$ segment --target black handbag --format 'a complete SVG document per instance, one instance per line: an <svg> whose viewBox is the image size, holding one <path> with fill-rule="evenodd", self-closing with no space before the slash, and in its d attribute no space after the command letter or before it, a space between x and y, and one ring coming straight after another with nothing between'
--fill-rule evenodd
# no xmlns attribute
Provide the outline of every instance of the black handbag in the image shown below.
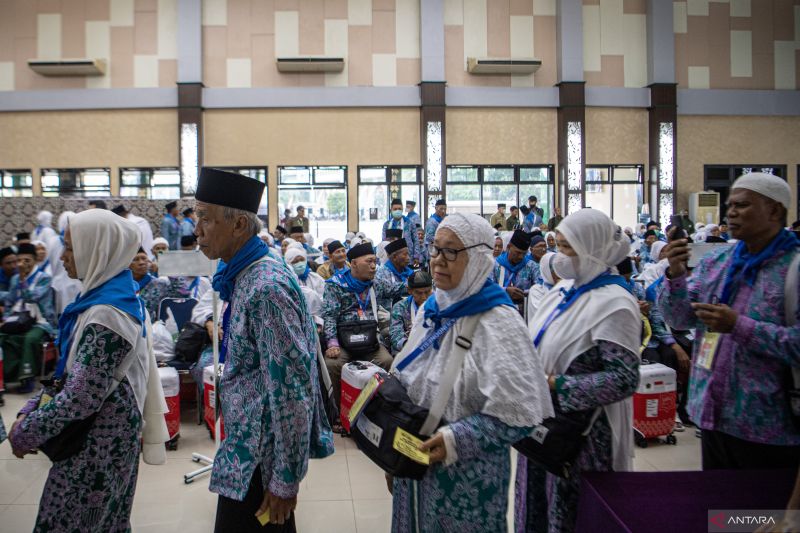
<svg viewBox="0 0 800 533"><path fill-rule="evenodd" d="M379 348L378 331L378 324L376 320L357 320L355 321L345 321L337 324L337 335L340 347L346 351L351 356L356 359L371 358Z"/></svg>
<svg viewBox="0 0 800 533"><path fill-rule="evenodd" d="M199 324L191 322L186 322L179 334L175 346L175 351L176 359L188 363L195 363L208 343L208 333L205 327Z"/></svg>
<svg viewBox="0 0 800 533"><path fill-rule="evenodd" d="M537 463L553 474L563 478L569 478L569 472L582 449L595 422L601 411L601 407L591 411L579 411L566 413L557 411L555 416L547 419L533 429L530 436L514 444L514 448L530 460Z"/></svg>
<svg viewBox="0 0 800 533"><path fill-rule="evenodd" d="M28 333L36 323L36 318L27 309L19 311L15 311L10 314L0 326L0 333L12 335Z"/></svg>
<svg viewBox="0 0 800 533"><path fill-rule="evenodd" d="M399 437L407 443L412 438L424 441L441 425L443 413L451 395L456 378L462 366L464 357L472 345L471 339L481 315L471 315L466 320L462 331L456 340L457 352L450 355L436 394L430 409L423 408L412 401L396 374L390 374L386 376L377 375L372 379L377 381L377 388L366 386L351 410L351 433L359 449L378 466L392 476L418 480L423 478L429 466L413 460L409 455L401 452L395 442ZM401 371L444 334L453 323L430 335L411 353L403 351L396 357L401 358L395 370ZM357 405L363 401L363 408Z"/></svg>

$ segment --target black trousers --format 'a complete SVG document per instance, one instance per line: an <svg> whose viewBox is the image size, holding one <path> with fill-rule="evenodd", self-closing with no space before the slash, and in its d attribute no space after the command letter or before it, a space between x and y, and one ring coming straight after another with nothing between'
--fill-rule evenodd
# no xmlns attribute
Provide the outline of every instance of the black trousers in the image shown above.
<svg viewBox="0 0 800 533"><path fill-rule="evenodd" d="M781 446L757 443L743 440L719 431L702 430L702 454L703 470L726 469L744 470L749 469L788 469L797 470L800 465L800 446Z"/></svg>
<svg viewBox="0 0 800 533"><path fill-rule="evenodd" d="M255 515L263 500L264 494L261 478L260 466L258 467L252 476L248 492L242 502L222 496L219 496L214 533L296 533L294 512L283 525L269 523L262 527Z"/></svg>

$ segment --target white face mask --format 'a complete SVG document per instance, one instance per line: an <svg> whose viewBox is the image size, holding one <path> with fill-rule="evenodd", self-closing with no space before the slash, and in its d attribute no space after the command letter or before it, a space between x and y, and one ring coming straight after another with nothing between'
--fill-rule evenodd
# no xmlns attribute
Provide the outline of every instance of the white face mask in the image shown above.
<svg viewBox="0 0 800 533"><path fill-rule="evenodd" d="M305 273L306 268L307 266L307 262L305 261L304 261L292 264L292 267L297 275L299 276Z"/></svg>
<svg viewBox="0 0 800 533"><path fill-rule="evenodd" d="M392 215L395 219L399 219L403 217L403 211L401 210L394 210L392 211Z"/></svg>
<svg viewBox="0 0 800 533"><path fill-rule="evenodd" d="M552 269L558 277L562 279L573 280L578 277L577 267L575 266L576 258L568 256L560 252L558 252L553 258L551 262Z"/></svg>

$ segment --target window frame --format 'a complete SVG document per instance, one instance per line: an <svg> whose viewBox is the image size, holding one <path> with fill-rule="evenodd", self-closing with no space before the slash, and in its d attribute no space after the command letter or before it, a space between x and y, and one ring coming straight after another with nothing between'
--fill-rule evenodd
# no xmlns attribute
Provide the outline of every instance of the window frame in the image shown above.
<svg viewBox="0 0 800 533"><path fill-rule="evenodd" d="M345 165L277 165L277 178L278 195L277 202L279 214L278 218L280 222L282 215L282 210L280 206L282 190L308 190L312 193L317 190L343 190L345 194L344 211L345 232L348 227L349 210L348 181L349 166ZM281 184L281 172L285 169L307 169L311 170L310 183L296 184ZM343 173L343 179L341 184L335 183L316 183L315 171L321 169L340 169ZM314 215L307 205L306 210L308 215Z"/></svg>
<svg viewBox="0 0 800 533"><path fill-rule="evenodd" d="M125 198L154 199L151 193L154 189L160 189L177 188L178 192L178 196L170 197L170 199L177 199L181 197L182 193L182 180L180 168L176 167L120 167L118 170L118 189L120 198ZM148 185L125 185L123 182L123 172L130 171L147 172ZM166 185L155 185L151 182L156 171L174 171L178 178L176 184ZM148 191L146 196L137 195L135 196L121 194L124 188L135 188Z"/></svg>
<svg viewBox="0 0 800 533"><path fill-rule="evenodd" d="M773 173L788 182L788 164L728 164L714 163L714 164L703 164L703 191L711 191L720 188L727 188L729 193L731 187L736 179L741 175L741 170L747 168L760 171L761 169L768 168L781 171L777 174ZM708 172L715 169L726 169L728 174L727 180L720 178L708 178ZM725 219L727 195L720 195L720 218ZM800 198L797 198L798 212L800 214ZM800 164L797 169L800 170Z"/></svg>
<svg viewBox="0 0 800 533"><path fill-rule="evenodd" d="M241 173L245 170L251 171L254 170L264 172L264 180L262 181L265 185L261 203L260 203L258 216L265 221L267 220L269 211L269 168L265 165L241 165L239 166L216 166L212 167L220 170L237 173Z"/></svg>
<svg viewBox="0 0 800 533"><path fill-rule="evenodd" d="M29 197L33 197L33 181L34 179L32 169L27 169L13 168L11 169L0 169L0 198ZM30 178L30 187L20 186L5 186L5 177L11 177L19 174L27 174ZM20 191L22 194L6 194L7 191ZM25 192L29 192L29 194L25 194Z"/></svg>
<svg viewBox="0 0 800 533"><path fill-rule="evenodd" d="M102 198L111 197L111 184L112 176L110 167L77 167L75 168L42 168L40 174L40 178L41 193L43 197L59 197L63 196L70 197L93 198L93 197ZM106 188L94 190L86 190L83 184L83 178L86 173L94 171L102 171L106 173L108 177L108 184ZM62 178L61 174L66 172L79 173L78 177L81 181L81 185L73 189L63 189L61 183ZM58 190L51 190L44 185L45 173L57 173L59 180Z"/></svg>
<svg viewBox="0 0 800 533"><path fill-rule="evenodd" d="M641 207L645 205L644 198L644 164L625 163L623 164L586 164L584 168L583 187L583 203L584 207L588 207L586 201L586 195L591 185L609 185L611 193L610 196L611 219L616 221L614 214L614 205L615 185L638 185L640 201L636 216L637 223L641 212ZM616 171L622 169L629 170L633 169L638 170L638 178L635 180L616 180L614 175ZM608 181L591 181L587 179L589 171L594 169L604 169L607 171Z"/></svg>
<svg viewBox="0 0 800 533"><path fill-rule="evenodd" d="M363 231L361 227L361 213L360 190L361 186L382 186L387 187L386 208L387 214L390 210L392 199L400 197L405 202L400 193L403 186L417 186L419 189L419 199L417 203L417 209L421 211L424 207L424 197L423 168L421 165L394 164L378 165L367 165L357 165L357 194L356 201L358 217L358 227L359 231ZM384 181L366 181L362 180L362 170L368 170L381 169L384 171ZM398 177L405 169L412 169L416 171L416 181L393 181L393 170L398 170Z"/></svg>

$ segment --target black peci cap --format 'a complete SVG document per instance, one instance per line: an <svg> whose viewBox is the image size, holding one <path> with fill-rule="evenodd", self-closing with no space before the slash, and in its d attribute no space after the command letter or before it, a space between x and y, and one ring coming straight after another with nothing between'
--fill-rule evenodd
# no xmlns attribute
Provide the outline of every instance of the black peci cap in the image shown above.
<svg viewBox="0 0 800 533"><path fill-rule="evenodd" d="M398 240L391 242L384 247L386 252L390 257L394 253L398 251L408 247L406 240L403 238L398 239Z"/></svg>
<svg viewBox="0 0 800 533"><path fill-rule="evenodd" d="M263 182L251 178L236 172L228 172L208 167L203 167L200 172L195 199L202 202L246 211L257 214L265 186Z"/></svg>

